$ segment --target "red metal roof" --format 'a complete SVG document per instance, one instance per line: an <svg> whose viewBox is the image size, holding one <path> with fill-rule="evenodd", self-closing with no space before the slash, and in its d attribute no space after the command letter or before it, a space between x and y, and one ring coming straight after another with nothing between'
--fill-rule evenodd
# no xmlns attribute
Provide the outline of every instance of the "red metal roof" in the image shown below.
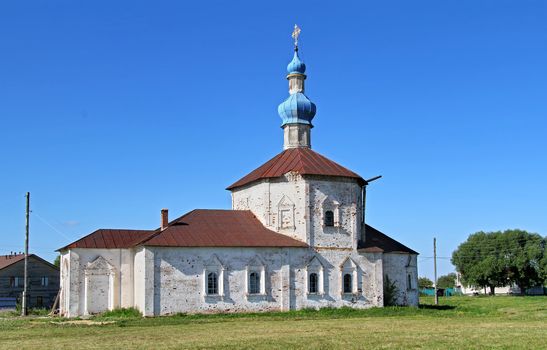
<svg viewBox="0 0 547 350"><path fill-rule="evenodd" d="M249 211L225 210L207 210L200 209L194 210L171 222L165 230L157 232L153 237L141 242L142 245L149 246L194 247L309 247L306 243L297 240L270 230L263 226L259 220Z"/></svg>
<svg viewBox="0 0 547 350"><path fill-rule="evenodd" d="M58 250L77 248L96 248L111 249L128 248L141 245L150 246L193 247L309 247L305 243L267 229L260 222L250 211L220 210L210 210L196 209L170 222L166 230L134 230L112 229L100 229Z"/></svg>
<svg viewBox="0 0 547 350"><path fill-rule="evenodd" d="M273 158L227 188L229 190L245 185L260 179L280 177L289 172L293 171L303 175L316 175L345 177L357 179L361 184L365 184L365 180L361 176L342 166L320 154L308 148L294 148L285 150Z"/></svg>
<svg viewBox="0 0 547 350"><path fill-rule="evenodd" d="M59 249L60 250L75 248L96 248L113 249L128 248L135 245L154 234L155 231L151 230L138 230L116 229L99 229L84 237L64 247Z"/></svg>

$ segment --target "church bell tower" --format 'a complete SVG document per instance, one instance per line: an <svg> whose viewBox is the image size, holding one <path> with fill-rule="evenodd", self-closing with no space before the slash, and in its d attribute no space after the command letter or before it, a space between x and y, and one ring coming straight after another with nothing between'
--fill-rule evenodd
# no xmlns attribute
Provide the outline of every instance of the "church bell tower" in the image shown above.
<svg viewBox="0 0 547 350"><path fill-rule="evenodd" d="M289 92L290 96L278 106L278 112L282 120L282 127L284 131L284 149L299 148L311 148L311 129L313 126L311 122L316 113L316 106L304 93L304 84L306 77L305 73L306 67L303 61L299 58L298 51L298 39L301 30L296 25L292 34L294 41L294 55L292 60L287 67L289 86Z"/></svg>

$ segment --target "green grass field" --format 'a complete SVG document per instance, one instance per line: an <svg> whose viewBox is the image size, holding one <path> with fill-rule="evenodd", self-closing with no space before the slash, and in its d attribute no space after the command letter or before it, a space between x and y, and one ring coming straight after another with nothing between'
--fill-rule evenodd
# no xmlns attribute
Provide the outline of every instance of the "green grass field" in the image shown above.
<svg viewBox="0 0 547 350"><path fill-rule="evenodd" d="M6 316L0 317L0 349L162 349L207 348L249 349L264 348L286 349L291 348L368 348L396 349L407 348L461 349L547 349L547 297L499 297L459 297L441 298L439 308L434 307L432 298L423 298L421 308L381 308L366 310L339 309L307 310L283 313L209 315L181 315L144 319L131 312L117 312L84 321L35 317L24 319Z"/></svg>

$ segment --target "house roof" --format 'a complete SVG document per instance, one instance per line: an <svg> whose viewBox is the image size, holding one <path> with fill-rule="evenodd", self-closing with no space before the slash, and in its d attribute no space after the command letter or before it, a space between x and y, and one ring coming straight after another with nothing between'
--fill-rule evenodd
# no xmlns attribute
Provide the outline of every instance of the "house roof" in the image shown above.
<svg viewBox="0 0 547 350"><path fill-rule="evenodd" d="M348 169L342 166L320 154L308 148L293 148L285 150L233 184L226 189L230 190L242 186L261 179L280 177L289 172L293 171L303 175L315 175L345 177L356 179L362 184L366 183L362 177Z"/></svg>
<svg viewBox="0 0 547 350"><path fill-rule="evenodd" d="M146 246L193 247L309 247L305 243L268 229L257 219L251 211L225 210L209 210L200 209L192 211L169 223L168 227L162 231L158 231L154 236L140 243Z"/></svg>
<svg viewBox="0 0 547 350"><path fill-rule="evenodd" d="M62 250L74 248L92 248L115 249L128 248L135 245L154 234L155 230L139 230L117 229L98 229L90 234L58 250Z"/></svg>
<svg viewBox="0 0 547 350"><path fill-rule="evenodd" d="M13 264L19 261L24 260L24 254L14 254L10 255L4 255L0 256L0 270Z"/></svg>
<svg viewBox="0 0 547 350"><path fill-rule="evenodd" d="M10 255L1 255L0 258L0 270L12 265L20 261L24 261L25 254L14 254ZM56 269L58 269L58 267L45 260L38 256L34 254L29 254L29 259L34 258Z"/></svg>
<svg viewBox="0 0 547 350"><path fill-rule="evenodd" d="M196 209L170 222L167 228L163 230L122 230L100 229L58 250L77 248L98 248L109 249L128 248L141 245L148 246L189 247L309 247L306 243L297 240L270 230L263 226L257 218L249 211L223 210L212 210Z"/></svg>
<svg viewBox="0 0 547 350"><path fill-rule="evenodd" d="M386 235L371 226L370 227L367 223L366 228L365 236L366 238L365 242L360 242L358 248L360 250L367 252L402 253L419 254L419 253L407 247L401 243Z"/></svg>

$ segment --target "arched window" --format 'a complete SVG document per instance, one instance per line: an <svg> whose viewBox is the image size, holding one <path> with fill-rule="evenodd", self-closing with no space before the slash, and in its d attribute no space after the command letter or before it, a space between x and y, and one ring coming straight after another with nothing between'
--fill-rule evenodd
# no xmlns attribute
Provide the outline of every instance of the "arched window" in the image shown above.
<svg viewBox="0 0 547 350"><path fill-rule="evenodd" d="M346 273L343 277L343 293L352 293L353 290L352 285L352 276L350 273Z"/></svg>
<svg viewBox="0 0 547 350"><path fill-rule="evenodd" d="M318 274L316 273L311 273L309 276L309 292L310 294L314 294L318 293Z"/></svg>
<svg viewBox="0 0 547 350"><path fill-rule="evenodd" d="M324 225L327 226L334 226L334 215L333 211L329 210L328 209L325 213L324 218Z"/></svg>
<svg viewBox="0 0 547 350"><path fill-rule="evenodd" d="M260 274L257 272L251 272L249 276L249 294L260 294Z"/></svg>
<svg viewBox="0 0 547 350"><path fill-rule="evenodd" d="M217 273L213 272L210 272L207 277L207 294L210 295L217 295L218 293L218 277Z"/></svg>
<svg viewBox="0 0 547 350"><path fill-rule="evenodd" d="M412 288L412 281L411 274L408 274L407 277L407 290L411 290Z"/></svg>

